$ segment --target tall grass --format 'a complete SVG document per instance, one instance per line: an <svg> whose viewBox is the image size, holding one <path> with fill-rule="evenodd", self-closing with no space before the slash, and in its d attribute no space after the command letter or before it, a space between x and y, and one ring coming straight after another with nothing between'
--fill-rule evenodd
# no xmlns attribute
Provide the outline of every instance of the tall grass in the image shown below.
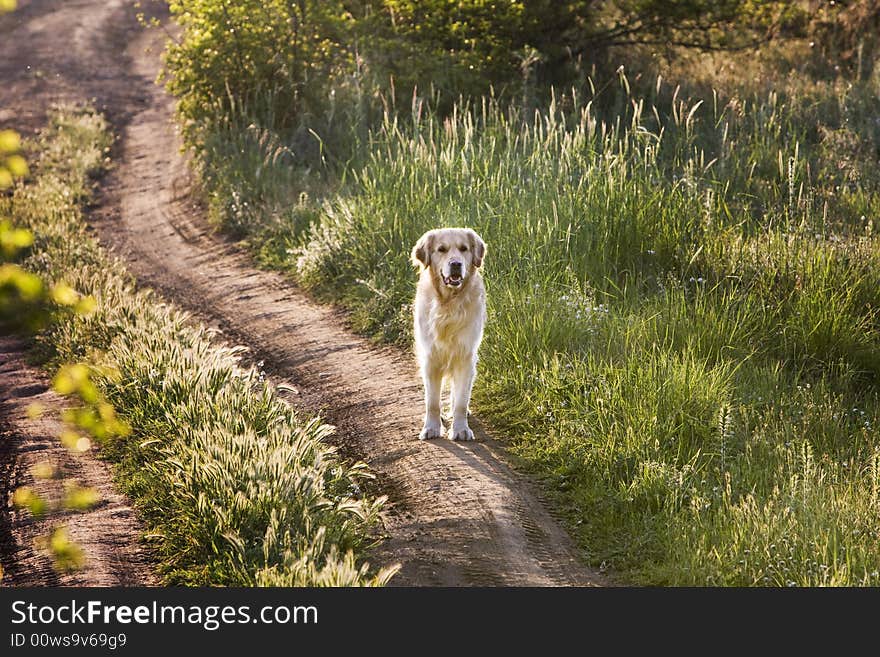
<svg viewBox="0 0 880 657"><path fill-rule="evenodd" d="M133 428L132 435L108 440L100 452L117 464L118 480L142 513L166 583L196 585L382 585L391 577L393 569L372 572L355 557L369 542L383 500L364 497L359 487L369 475L364 465L343 463L325 441L332 428L292 410L259 371L240 365L240 349L218 346L212 333L147 290L137 291L119 262L109 259L88 233L79 208L91 193L91 176L102 168L111 139L104 120L92 111L67 109L57 113L34 147L38 154L37 177L3 202L5 211L37 238L24 265L51 281L62 280L97 299L97 308L87 316L75 316L57 325L41 338L56 360L88 359L108 399Z"/></svg>
<svg viewBox="0 0 880 657"><path fill-rule="evenodd" d="M875 162L880 140L875 120L877 81L784 87L748 94L694 98L662 81L636 92L621 70L616 82L582 98L558 96L546 110L525 116L487 101L442 118L414 112L412 120L388 119L364 147L364 163L346 169L340 194L325 193L321 203L300 198L288 207L296 220L268 223L257 205L243 231L259 236L264 260L292 272L302 285L349 308L357 329L408 346L414 279L407 252L422 231L440 225L468 225L480 231L490 247L485 267L490 309L473 408L509 437L510 448L522 465L540 477L592 562L613 566L635 581L656 584L877 585L880 568L877 419L880 364L880 251L874 229L880 198ZM223 166L211 159L213 194L235 193Z"/></svg>

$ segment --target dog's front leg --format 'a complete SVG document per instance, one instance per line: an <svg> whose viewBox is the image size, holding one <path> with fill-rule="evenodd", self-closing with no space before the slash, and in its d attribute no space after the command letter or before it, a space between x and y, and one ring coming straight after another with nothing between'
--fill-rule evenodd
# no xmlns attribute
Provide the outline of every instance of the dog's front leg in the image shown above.
<svg viewBox="0 0 880 657"><path fill-rule="evenodd" d="M425 391L425 409L424 426L418 437L422 440L442 437L441 404L442 371L429 363L422 369L422 375Z"/></svg>
<svg viewBox="0 0 880 657"><path fill-rule="evenodd" d="M459 441L467 441L474 440L474 435L468 424L468 410L476 369L471 365L460 369L453 375L453 420L449 435L452 440Z"/></svg>

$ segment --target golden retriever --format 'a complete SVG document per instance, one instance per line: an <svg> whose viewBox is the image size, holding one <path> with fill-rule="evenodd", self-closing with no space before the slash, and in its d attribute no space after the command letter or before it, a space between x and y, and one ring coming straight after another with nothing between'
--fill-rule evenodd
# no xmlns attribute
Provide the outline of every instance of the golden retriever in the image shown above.
<svg viewBox="0 0 880 657"><path fill-rule="evenodd" d="M468 425L468 408L476 371L477 353L482 337L486 313L485 289L479 270L485 256L486 246L474 230L463 228L444 228L427 231L418 241L412 251L412 261L421 269L414 305L415 348L425 391L425 409L424 425L418 437L423 440L440 437L444 431L441 421L441 388L445 380L451 383L452 424L449 430L449 438L453 440L473 440L474 436Z"/></svg>

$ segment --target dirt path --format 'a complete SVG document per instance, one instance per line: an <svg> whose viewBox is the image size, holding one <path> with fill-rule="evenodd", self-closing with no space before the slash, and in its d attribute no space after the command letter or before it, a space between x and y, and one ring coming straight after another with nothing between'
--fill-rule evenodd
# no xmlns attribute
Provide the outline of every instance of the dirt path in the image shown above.
<svg viewBox="0 0 880 657"><path fill-rule="evenodd" d="M605 577L583 566L572 541L538 499L535 489L505 463L498 445L475 421L476 443L460 444L442 440L424 443L416 440L422 411L421 392L411 357L396 350L378 348L347 331L338 312L309 300L280 275L254 269L235 246L210 232L189 193L189 171L179 152L180 142L170 122L171 100L154 84L162 33L153 29L145 33L129 17L134 13L128 2L87 0L60 4L34 0L23 8L31 25L46 25L39 47L43 55L69 51L69 45L52 37L52 28L69 21L81 30L79 57L58 66L58 96L77 94L77 76L100 70L80 91L95 96L122 134L114 169L107 178L93 222L103 243L119 254L142 283L156 288L204 321L219 327L230 341L248 346L276 379L289 382L301 392L290 400L297 406L320 413L337 428L342 443L369 463L391 496L392 505L386 516L387 539L370 561L404 564L397 585L590 585L607 583ZM18 100L32 116L38 114L33 99ZM161 12L157 4L143 3L147 11Z"/></svg>
<svg viewBox="0 0 880 657"><path fill-rule="evenodd" d="M58 415L65 401L50 390L45 375L25 362L26 344L14 338L0 337L0 499L7 501L18 486L30 486L45 499L57 500L62 493L61 479L35 479L29 470L37 463L50 463L66 482L96 489L100 496L100 502L86 513L51 513L40 519L34 519L30 513L10 508L0 515L0 560L4 571L3 586L109 586L152 585L157 582L147 552L137 541L143 530L124 497L115 491L109 468L91 454L75 454L63 447L58 439L62 426ZM83 549L86 559L83 569L66 574L56 572L48 552L35 547L35 540L49 534L57 525L64 525L73 541ZM27 407L37 402L46 409L39 418L28 417Z"/></svg>

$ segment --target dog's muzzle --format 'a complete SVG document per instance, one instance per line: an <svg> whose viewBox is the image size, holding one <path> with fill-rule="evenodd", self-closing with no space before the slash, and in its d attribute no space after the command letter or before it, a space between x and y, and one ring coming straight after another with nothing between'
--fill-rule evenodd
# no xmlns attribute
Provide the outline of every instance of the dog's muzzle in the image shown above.
<svg viewBox="0 0 880 657"><path fill-rule="evenodd" d="M453 261L448 264L449 270L449 275L441 274L444 284L448 286L456 288L462 285L463 279L463 266L461 262L457 261Z"/></svg>

